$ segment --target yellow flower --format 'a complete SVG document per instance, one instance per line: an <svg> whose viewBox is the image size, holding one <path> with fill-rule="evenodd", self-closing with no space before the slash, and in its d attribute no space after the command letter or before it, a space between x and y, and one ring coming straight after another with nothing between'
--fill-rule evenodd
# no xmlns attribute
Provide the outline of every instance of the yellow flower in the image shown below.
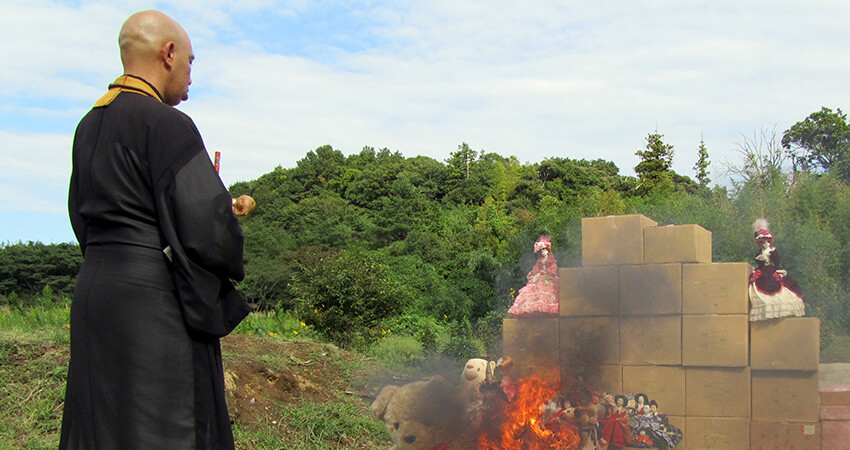
<svg viewBox="0 0 850 450"><path fill-rule="evenodd" d="M70 328L70 324L66 324L65 328L66 326L66 328Z"/></svg>
<svg viewBox="0 0 850 450"><path fill-rule="evenodd" d="M444 313L444 318L448 319L447 318L447 315L445 314Z"/></svg>
<svg viewBox="0 0 850 450"><path fill-rule="evenodd" d="M298 331L293 330L293 334L296 335L298 335Z"/></svg>
<svg viewBox="0 0 850 450"><path fill-rule="evenodd" d="M305 322L300 322L301 327L306 327L306 326Z"/></svg>

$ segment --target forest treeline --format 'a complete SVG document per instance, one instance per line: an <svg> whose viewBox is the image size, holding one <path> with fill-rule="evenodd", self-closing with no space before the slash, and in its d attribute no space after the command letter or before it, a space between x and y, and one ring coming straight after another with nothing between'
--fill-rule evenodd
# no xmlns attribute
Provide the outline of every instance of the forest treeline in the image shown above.
<svg viewBox="0 0 850 450"><path fill-rule="evenodd" d="M751 225L759 216L768 219L784 258L782 262L804 289L808 315L822 317L826 332L850 332L850 127L842 110L821 109L782 133L760 130L738 143L738 161L725 163L722 169L732 180L730 187L710 186L709 149L701 142L698 148L675 150L699 155L692 178L672 171L674 150L658 132L647 134L645 148L637 150L636 176L624 176L613 162L555 156L531 163L461 145L443 161L424 156L406 157L398 152L368 147L348 156L328 145L308 152L293 168L278 167L254 180L236 183L229 188L233 195L249 194L258 201L255 211L241 220L245 236L246 279L237 287L257 309L290 313L340 345L359 349L403 338L421 348L462 356L484 354L500 334L500 323L535 260L532 245L540 235L552 235L553 251L561 267L581 265L581 217L639 213L664 224L698 224L713 232L713 261L752 261L756 251ZM80 259L76 245L6 244L0 253L0 293L7 303L24 303L45 289L67 296Z"/></svg>

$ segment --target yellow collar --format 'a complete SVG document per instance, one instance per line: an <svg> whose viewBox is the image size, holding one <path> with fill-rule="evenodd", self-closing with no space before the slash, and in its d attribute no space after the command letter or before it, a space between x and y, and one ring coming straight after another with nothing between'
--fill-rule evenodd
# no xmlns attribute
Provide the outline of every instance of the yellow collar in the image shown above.
<svg viewBox="0 0 850 450"><path fill-rule="evenodd" d="M161 96L156 88L142 78L131 75L122 75L116 79L113 83L109 85L109 89L107 93L102 96L94 105L95 108L109 105L117 96L120 92L131 92L152 97L162 102Z"/></svg>

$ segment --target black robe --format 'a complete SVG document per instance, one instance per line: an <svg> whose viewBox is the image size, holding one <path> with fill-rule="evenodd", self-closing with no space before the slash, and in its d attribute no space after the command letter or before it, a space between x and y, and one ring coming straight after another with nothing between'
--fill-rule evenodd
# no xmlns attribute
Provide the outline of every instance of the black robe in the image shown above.
<svg viewBox="0 0 850 450"><path fill-rule="evenodd" d="M155 88L139 78L122 75L77 126L73 147L73 168L69 192L69 211L72 225L85 257L71 304L71 354L60 443L61 449L172 449L233 448L233 438L225 402L219 338L229 333L250 310L228 281L243 279L243 234L231 209L231 198L214 169L200 135L190 117L162 102Z"/></svg>

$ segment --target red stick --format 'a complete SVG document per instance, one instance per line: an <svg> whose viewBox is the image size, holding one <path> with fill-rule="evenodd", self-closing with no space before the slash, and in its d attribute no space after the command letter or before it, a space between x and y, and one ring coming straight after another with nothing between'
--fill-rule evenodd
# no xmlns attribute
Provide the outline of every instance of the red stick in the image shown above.
<svg viewBox="0 0 850 450"><path fill-rule="evenodd" d="M218 151L215 152L214 162L214 166L217 173L219 172L220 164L220 152Z"/></svg>

